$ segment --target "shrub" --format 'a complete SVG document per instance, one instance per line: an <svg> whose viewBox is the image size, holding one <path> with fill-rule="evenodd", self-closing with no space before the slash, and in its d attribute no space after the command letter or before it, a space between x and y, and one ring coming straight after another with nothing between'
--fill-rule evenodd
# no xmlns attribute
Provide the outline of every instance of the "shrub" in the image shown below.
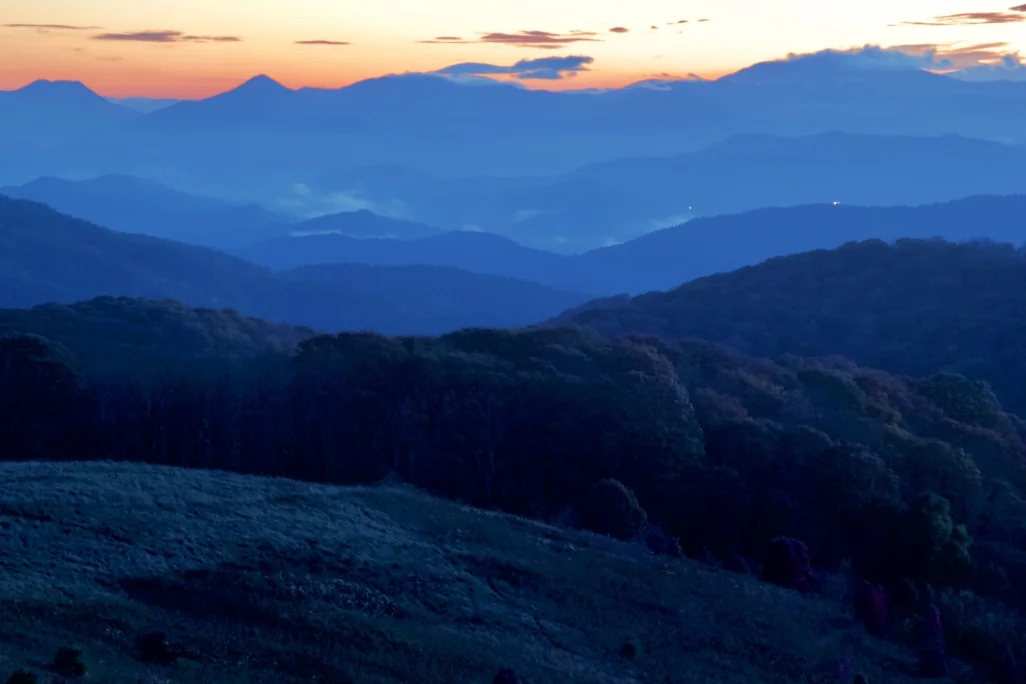
<svg viewBox="0 0 1026 684"><path fill-rule="evenodd" d="M86 671L85 665L81 662L80 658L82 654L81 650L68 647L62 647L56 653L53 660L52 667L55 672L63 676L72 677L80 677L84 675Z"/></svg>
<svg viewBox="0 0 1026 684"><path fill-rule="evenodd" d="M978 596L968 591L946 590L937 594L938 606L944 611L946 644L953 656L969 662L981 664L992 664L999 661L1005 653L1015 649L1017 636L1023 632L1022 620L1011 611L995 601Z"/></svg>
<svg viewBox="0 0 1026 684"><path fill-rule="evenodd" d="M662 526L650 526L645 535L645 540L647 548L655 554L660 555L664 555L676 558L682 558L684 554L678 537L672 536Z"/></svg>
<svg viewBox="0 0 1026 684"><path fill-rule="evenodd" d="M946 677L948 673L946 658L944 633L939 610L935 605L931 604L927 608L921 622L921 673L923 677L932 678Z"/></svg>
<svg viewBox="0 0 1026 684"><path fill-rule="evenodd" d="M640 641L635 637L631 636L626 638L622 643L620 649L620 656L626 659L632 660L638 657L641 653L641 648Z"/></svg>
<svg viewBox="0 0 1026 684"><path fill-rule="evenodd" d="M863 582L859 587L856 604L856 617L863 623L870 634L880 638L885 637L889 629L888 602L887 596L882 586Z"/></svg>
<svg viewBox="0 0 1026 684"><path fill-rule="evenodd" d="M492 684L529 684L529 682L524 678L516 674L514 670L507 668L500 671L493 679Z"/></svg>
<svg viewBox="0 0 1026 684"><path fill-rule="evenodd" d="M30 671L22 669L15 672L6 680L6 684L38 684L38 677Z"/></svg>
<svg viewBox="0 0 1026 684"><path fill-rule="evenodd" d="M769 544L764 558L763 571L763 580L787 588L802 590L807 587L811 573L810 554L807 546L800 540L784 537L778 537Z"/></svg>
<svg viewBox="0 0 1026 684"><path fill-rule="evenodd" d="M171 648L167 640L166 635L160 632L151 632L143 635L139 640L138 647L140 658L143 662L161 665L166 665L175 661L177 657Z"/></svg>
<svg viewBox="0 0 1026 684"><path fill-rule="evenodd" d="M592 487L587 500L581 508L581 524L586 529L622 540L629 540L639 535L647 523L647 514L639 504L633 491L617 480L609 479L598 482Z"/></svg>

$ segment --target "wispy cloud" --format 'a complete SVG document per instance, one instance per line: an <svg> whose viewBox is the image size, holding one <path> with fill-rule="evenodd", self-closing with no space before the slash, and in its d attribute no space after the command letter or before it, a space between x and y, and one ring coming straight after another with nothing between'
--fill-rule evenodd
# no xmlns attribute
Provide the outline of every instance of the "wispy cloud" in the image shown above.
<svg viewBox="0 0 1026 684"><path fill-rule="evenodd" d="M462 44L483 43L502 44L527 48L558 49L567 45L582 42L602 42L595 32L579 31L572 31L565 33L557 33L535 30L526 30L513 33L497 32L481 33L478 37L467 39L456 36L443 36L428 40L417 41L421 43L448 44Z"/></svg>
<svg viewBox="0 0 1026 684"><path fill-rule="evenodd" d="M1020 23L1026 22L1026 4L1010 8L1006 11L970 12L941 15L926 20L904 21L896 25L927 26L953 26L976 25Z"/></svg>
<svg viewBox="0 0 1026 684"><path fill-rule="evenodd" d="M303 40L295 41L295 44L299 45L316 46L347 46L352 44L346 41L341 41L318 39L313 40Z"/></svg>
<svg viewBox="0 0 1026 684"><path fill-rule="evenodd" d="M57 30L79 31L88 30L98 30L102 27L94 26L81 26L64 24L20 23L3 24L3 28L22 29Z"/></svg>
<svg viewBox="0 0 1026 684"><path fill-rule="evenodd" d="M553 57L521 60L510 66L505 66L481 63L463 63L450 66L433 73L456 77L469 76L511 75L520 80L560 80L588 70L588 66L595 61L591 56L568 56L566 57Z"/></svg>
<svg viewBox="0 0 1026 684"><path fill-rule="evenodd" d="M186 34L180 31L164 30L143 30L143 31L109 33L104 33L91 36L92 40L131 42L164 43L233 43L241 42L243 38L236 36L209 36Z"/></svg>

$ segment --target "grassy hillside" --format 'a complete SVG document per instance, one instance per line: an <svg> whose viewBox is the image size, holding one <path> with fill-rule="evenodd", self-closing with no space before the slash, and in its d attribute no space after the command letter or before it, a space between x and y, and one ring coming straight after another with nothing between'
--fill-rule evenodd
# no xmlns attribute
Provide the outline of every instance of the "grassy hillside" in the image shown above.
<svg viewBox="0 0 1026 684"><path fill-rule="evenodd" d="M831 601L764 585L747 576L649 554L644 548L438 500L406 489L332 487L203 471L104 463L0 463L0 678L28 664L38 671L62 645L83 647L90 682L237 682L486 683L503 667L512 667L535 682L625 683L650 682L829 682L835 659L847 659L872 682L904 682L915 665L914 653L869 637ZM144 665L135 658L135 637L150 630L163 630L188 653L174 667ZM620 646L631 637L642 646L637 658L623 658Z"/></svg>

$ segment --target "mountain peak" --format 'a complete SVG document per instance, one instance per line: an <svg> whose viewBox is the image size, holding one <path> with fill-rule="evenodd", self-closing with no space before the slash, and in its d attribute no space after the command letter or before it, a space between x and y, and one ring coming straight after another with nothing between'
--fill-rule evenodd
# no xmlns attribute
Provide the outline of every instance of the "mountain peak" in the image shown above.
<svg viewBox="0 0 1026 684"><path fill-rule="evenodd" d="M39 79L15 91L27 95L47 97L88 97L102 99L98 94L79 81L59 80L54 81L50 80Z"/></svg>
<svg viewBox="0 0 1026 684"><path fill-rule="evenodd" d="M233 90L236 92L244 90L248 92L274 92L289 91L290 89L265 74L260 74L249 79Z"/></svg>

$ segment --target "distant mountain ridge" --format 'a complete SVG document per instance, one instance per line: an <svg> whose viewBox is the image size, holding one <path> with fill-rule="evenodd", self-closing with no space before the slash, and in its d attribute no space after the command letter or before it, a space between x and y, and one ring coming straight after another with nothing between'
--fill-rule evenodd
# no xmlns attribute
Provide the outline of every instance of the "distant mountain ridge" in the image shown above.
<svg viewBox="0 0 1026 684"><path fill-rule="evenodd" d="M194 191L215 187L217 196L253 199L318 177L335 169L341 159L350 168L374 164L399 164L446 177L488 175L504 177L564 173L585 165L624 157L682 154L742 132L766 135L809 135L834 131L879 135L959 135L1021 143L1026 140L1026 128L1017 114L1026 104L1026 85L1008 81L968 82L904 66L903 70L857 69L851 65L861 57L848 55L844 64L835 59L806 60L792 59L759 65L719 81L669 80L653 86L577 94L532 90L511 85L475 86L437 74L402 74L370 79L338 89L286 88L266 76L255 78L230 91L202 101L180 103L143 115L128 111L132 118L115 127L91 128L59 148L59 163L93 176L114 173L146 176Z"/></svg>
<svg viewBox="0 0 1026 684"><path fill-rule="evenodd" d="M125 123L139 116L137 112L103 98L79 82L38 80L20 89L11 91L0 91L0 141L7 140L49 146Z"/></svg>
<svg viewBox="0 0 1026 684"><path fill-rule="evenodd" d="M744 213L698 218L681 225L648 234L622 244L593 250L580 255L563 255L530 248L495 234L472 232L449 232L414 240L359 240L337 235L277 238L237 252L246 259L274 268L287 269L304 265L338 263L393 265L435 264L538 282L553 287L589 293L597 296L670 289L692 279L755 264L769 258L819 249L839 247L846 242L870 239L929 238L937 236L956 241L986 238L1018 244L1026 243L1026 194L1002 196L975 196L950 202L907 207L866 207L826 204L752 210Z"/></svg>
<svg viewBox="0 0 1026 684"><path fill-rule="evenodd" d="M554 315L587 299L585 295L548 288L538 284L435 267L375 267L335 265L277 275L264 268L212 250L156 238L115 232L61 214L39 203L0 197L0 307L23 308L51 302L69 303L104 295L177 300L192 307L233 308L246 315L325 330L370 330L400 334L434 334L468 326L520 327Z"/></svg>
<svg viewBox="0 0 1026 684"><path fill-rule="evenodd" d="M1021 148L958 136L875 136L833 132L794 137L747 134L734 136L688 154L659 157L633 157L589 165L563 175L528 178L459 178L442 180L400 169L380 167L329 174L312 186L324 194L352 193L371 205L401 202L408 214L428 223L451 229L471 224L502 234L526 245L551 251L578 252L626 240L697 217L741 212L760 208L834 202L870 206L914 205L947 201L978 194L1026 193L1026 152Z"/></svg>
<svg viewBox="0 0 1026 684"><path fill-rule="evenodd" d="M215 199L177 191L152 181L136 177L111 175L80 181L43 177L18 187L0 187L0 194L19 199L26 199L46 204L56 210L118 231L143 234L205 246L224 248L248 244L276 235L288 234L281 224L288 222L288 216L269 211L256 204L234 204Z"/></svg>

